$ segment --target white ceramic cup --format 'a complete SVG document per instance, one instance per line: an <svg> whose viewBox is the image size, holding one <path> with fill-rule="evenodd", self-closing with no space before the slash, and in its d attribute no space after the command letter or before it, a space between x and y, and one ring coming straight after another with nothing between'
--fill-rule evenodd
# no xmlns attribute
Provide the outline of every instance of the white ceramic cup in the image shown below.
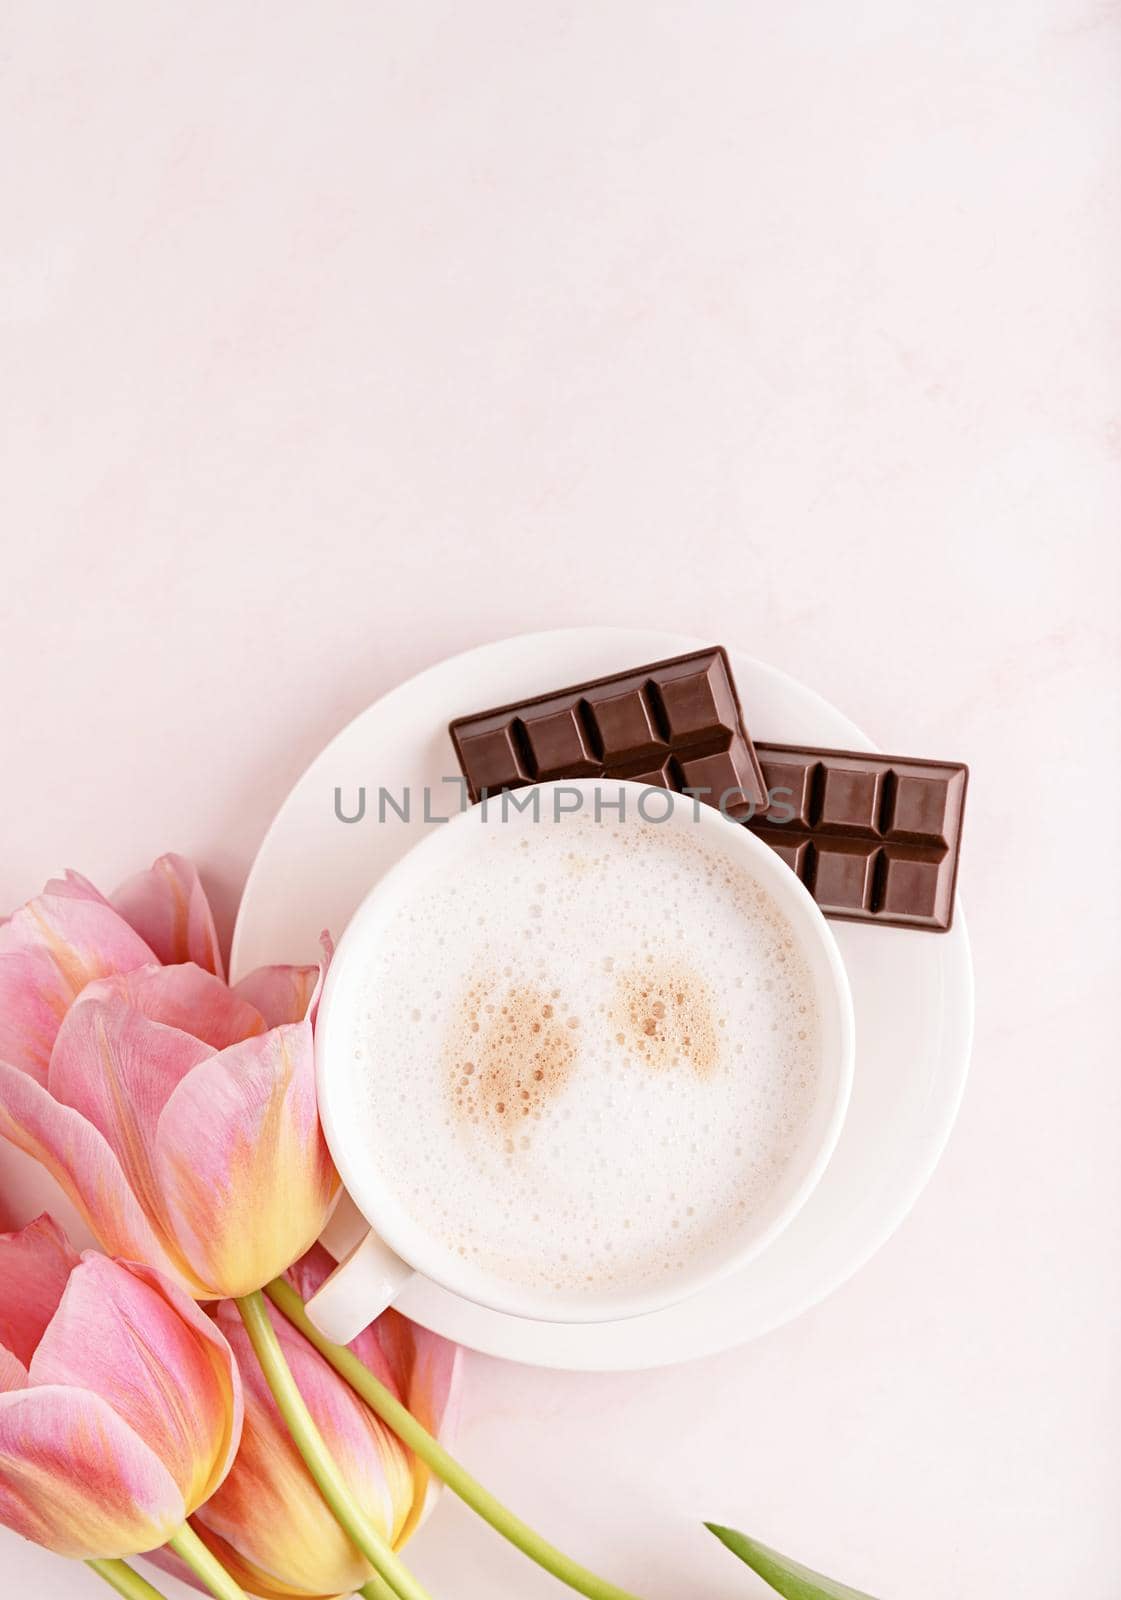
<svg viewBox="0 0 1121 1600"><path fill-rule="evenodd" d="M610 1321L655 1310L746 1264L787 1226L819 1181L837 1142L851 1091L854 1062L854 1018L848 980L832 932L806 889L780 858L748 830L690 797L657 791L656 817L671 807L664 821L644 821L638 805L643 787L629 783L625 826L702 829L707 849L724 853L766 890L787 919L810 976L820 1022L821 1051L815 1099L802 1140L766 1205L746 1218L717 1260L705 1260L652 1291L606 1297L601 1305L585 1296L570 1301L557 1291L492 1282L462 1259L455 1262L408 1214L399 1198L383 1183L374 1161L365 1159L355 1130L361 1126L354 1040L362 978L396 914L427 883L454 872L465 851L477 847L478 807L436 827L387 873L362 902L341 939L328 975L315 1027L319 1107L326 1138L346 1189L371 1228L307 1305L310 1319L328 1339L347 1343L394 1300L409 1278L417 1271L455 1293L502 1312L551 1322ZM606 801L619 797L620 784L599 779L539 785L547 815L554 790L580 791L589 810L599 788ZM503 818L498 798L490 800L488 817L507 829L533 829L532 813L512 810Z"/></svg>

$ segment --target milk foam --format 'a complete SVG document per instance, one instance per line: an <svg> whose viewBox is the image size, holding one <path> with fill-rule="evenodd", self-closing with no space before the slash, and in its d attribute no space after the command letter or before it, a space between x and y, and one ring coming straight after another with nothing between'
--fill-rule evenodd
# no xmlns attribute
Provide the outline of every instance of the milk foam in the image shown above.
<svg viewBox="0 0 1121 1600"><path fill-rule="evenodd" d="M731 863L688 826L617 826L584 815L518 829L475 822L477 847L459 863L454 881L432 881L397 914L364 973L354 1041L362 1145L412 1219L455 1258L504 1283L581 1294L655 1289L702 1258L727 1250L772 1197L808 1125L817 1090L821 1038L811 979L785 915L745 867Z"/></svg>

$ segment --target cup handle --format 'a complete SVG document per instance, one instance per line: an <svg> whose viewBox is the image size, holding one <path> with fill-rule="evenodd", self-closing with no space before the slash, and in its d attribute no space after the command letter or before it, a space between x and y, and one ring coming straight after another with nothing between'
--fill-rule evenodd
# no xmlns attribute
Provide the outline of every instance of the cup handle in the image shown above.
<svg viewBox="0 0 1121 1600"><path fill-rule="evenodd" d="M347 1344L366 1328L396 1297L414 1271L373 1232L368 1230L306 1305L309 1319L324 1337L336 1344Z"/></svg>

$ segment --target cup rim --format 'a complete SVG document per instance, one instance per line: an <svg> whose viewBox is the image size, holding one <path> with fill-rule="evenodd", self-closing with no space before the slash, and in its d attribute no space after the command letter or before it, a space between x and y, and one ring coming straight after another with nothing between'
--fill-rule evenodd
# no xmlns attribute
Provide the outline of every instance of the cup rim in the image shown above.
<svg viewBox="0 0 1121 1600"><path fill-rule="evenodd" d="M728 841L735 838L751 862L751 871L773 897L792 926L801 953L810 955L816 985L826 977L836 1022L832 1046L826 1039L823 1058L832 1068L832 1082L816 1145L799 1182L766 1225L715 1262L699 1264L659 1289L612 1294L598 1302L486 1279L484 1289L459 1281L427 1231L392 1203L392 1192L387 1185L375 1196L370 1171L360 1172L352 1165L342 1127L345 1112L332 1091L353 1078L352 1037L349 1043L350 1079L342 1045L333 1043L332 1028L338 1026L336 999L354 951L364 943L367 927L384 905L425 872L429 859L467 835L467 826L479 824L482 803L466 808L414 843L365 894L339 938L324 984L315 1027L316 1085L320 1122L335 1165L350 1196L370 1228L413 1270L454 1294L495 1311L530 1319L572 1324L616 1321L666 1308L747 1265L788 1227L818 1184L838 1142L851 1094L855 1068L855 1016L848 976L832 930L801 880L765 842L716 808L684 794L626 780L588 778L544 781L519 791L521 801L532 786L543 794L562 789L587 795L624 788L638 797L643 791L671 800L667 818L676 826L685 809L692 809L691 822ZM493 810L500 796L486 802Z"/></svg>

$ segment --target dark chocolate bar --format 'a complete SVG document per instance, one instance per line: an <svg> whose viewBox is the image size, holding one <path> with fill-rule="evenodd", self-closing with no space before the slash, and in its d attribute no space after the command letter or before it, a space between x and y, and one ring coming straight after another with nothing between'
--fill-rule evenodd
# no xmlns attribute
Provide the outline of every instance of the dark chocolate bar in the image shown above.
<svg viewBox="0 0 1121 1600"><path fill-rule="evenodd" d="M751 831L770 845L796 872L826 916L839 919L946 931L951 926L968 768L961 764L763 743L757 746L770 802L770 813L746 821Z"/></svg>
<svg viewBox="0 0 1121 1600"><path fill-rule="evenodd" d="M765 809L765 787L758 759L746 728L724 649L713 647L456 719L449 728L471 800L538 782L568 778L613 777L680 791L709 791L701 797L737 818Z"/></svg>

